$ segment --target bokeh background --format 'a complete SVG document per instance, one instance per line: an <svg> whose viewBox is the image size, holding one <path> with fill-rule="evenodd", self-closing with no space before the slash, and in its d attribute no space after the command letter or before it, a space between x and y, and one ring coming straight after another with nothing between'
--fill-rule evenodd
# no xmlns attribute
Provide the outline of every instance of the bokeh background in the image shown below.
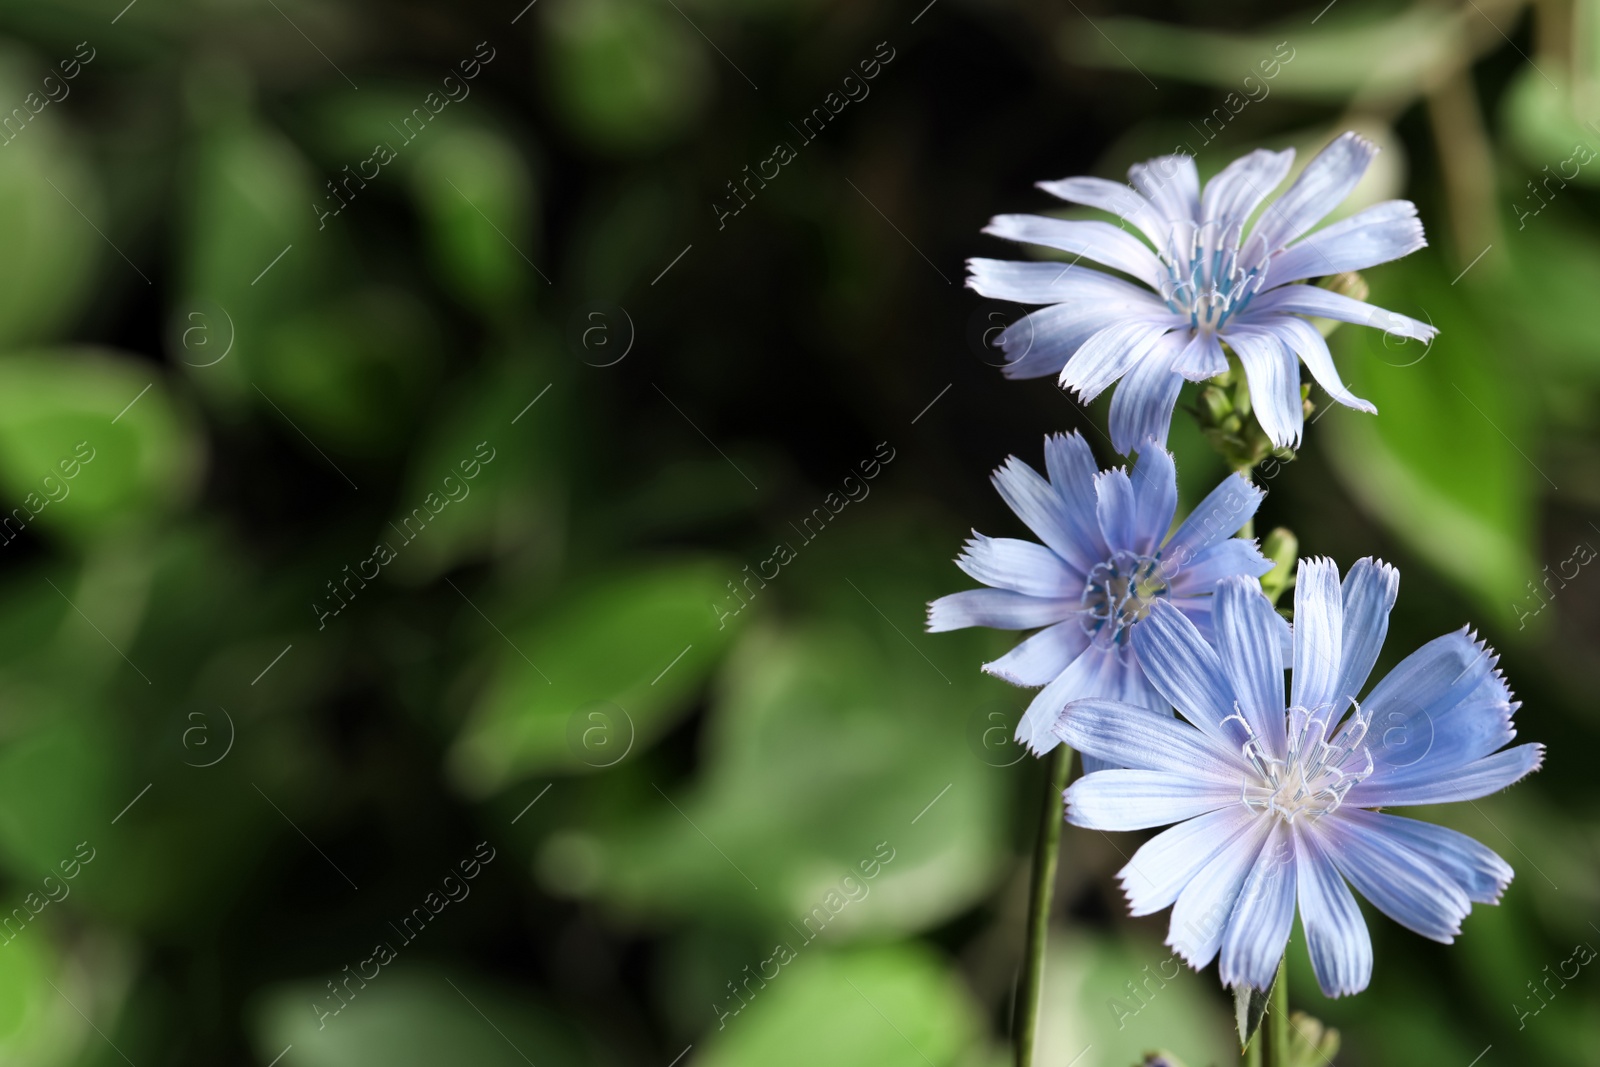
<svg viewBox="0 0 1600 1067"><path fill-rule="evenodd" d="M55 0L0 9L0 640L0 1063L26 1065L597 1065L983 1067L1004 1063L1042 767L1003 743L1029 695L978 673L1010 635L921 633L925 601L968 584L950 562L967 530L1021 534L985 477L1010 452L1037 463L1043 432L1081 428L1110 463L1103 420L1045 382L1006 383L986 342L1015 312L962 288L964 257L1008 252L978 231L991 214L1053 208L1031 183L1191 150L1206 174L1257 145L1313 150L1347 127L1385 148L1347 210L1398 195L1418 202L1432 247L1368 274L1374 301L1441 326L1431 349L1345 326L1335 337L1342 372L1382 416L1333 409L1271 482L1259 527L1291 526L1307 554L1385 556L1405 574L1384 662L1469 621L1502 651L1525 737L1550 745L1546 769L1510 793L1431 813L1501 851L1518 872L1502 905L1476 909L1455 947L1436 946L1372 915L1378 968L1368 993L1326 1002L1294 945L1294 1003L1344 1031L1341 1065L1600 1063L1600 976L1548 981L1600 934L1594 749L1600 478L1600 5L1588 2L1213 4L765 0L503 0L444 4L287 0ZM1130 921L1111 877L1139 837L1066 832L1047 990L1045 1063L1122 1066L1161 1046L1196 1064L1233 1062L1228 1004L1212 973L1174 972L1162 916ZM1190 504L1224 472L1181 413L1172 439Z"/></svg>

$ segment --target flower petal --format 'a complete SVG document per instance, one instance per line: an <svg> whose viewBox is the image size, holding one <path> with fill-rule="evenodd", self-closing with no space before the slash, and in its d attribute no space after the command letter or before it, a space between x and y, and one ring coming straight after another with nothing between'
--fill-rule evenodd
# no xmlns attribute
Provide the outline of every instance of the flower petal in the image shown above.
<svg viewBox="0 0 1600 1067"><path fill-rule="evenodd" d="M1235 576L1219 582L1215 594L1215 619L1218 653L1225 676L1229 679L1240 710L1267 755L1280 758L1285 754L1284 658L1279 617L1254 580Z"/></svg>
<svg viewBox="0 0 1600 1067"><path fill-rule="evenodd" d="M1172 905L1182 891L1217 854L1256 823L1260 816L1242 805L1231 805L1175 825L1161 832L1140 847L1118 874L1132 917L1149 915Z"/></svg>
<svg viewBox="0 0 1600 1067"><path fill-rule="evenodd" d="M1338 686L1343 658L1343 599L1337 565L1330 559L1302 558L1299 562L1295 591L1291 704L1304 709L1324 723L1324 736L1347 708L1340 698Z"/></svg>
<svg viewBox="0 0 1600 1067"><path fill-rule="evenodd" d="M1176 568L1169 576L1171 595L1175 600L1210 594L1218 581L1228 576L1243 575L1258 578L1272 569L1275 564L1263 556L1254 541L1241 538L1229 538L1200 552L1182 568Z"/></svg>
<svg viewBox="0 0 1600 1067"><path fill-rule="evenodd" d="M943 632L975 626L1012 630L1032 629L1053 624L1077 613L1081 608L1079 598L1063 599L1039 598L1008 590L990 589L974 589L947 595L932 601L928 608L927 632Z"/></svg>
<svg viewBox="0 0 1600 1067"><path fill-rule="evenodd" d="M1208 237L1211 243L1227 238L1227 230L1243 224L1254 211L1283 180L1291 169L1295 154L1293 149L1276 152L1264 149L1257 149L1235 160L1206 183L1201 201L1201 214L1207 228L1214 228L1219 236Z"/></svg>
<svg viewBox="0 0 1600 1067"><path fill-rule="evenodd" d="M982 232L1006 239L1053 248L1086 258L1129 275L1155 290L1159 289L1162 271L1160 262L1152 251L1136 237L1119 227L1103 221L1072 221L1032 215L1014 214L995 216Z"/></svg>
<svg viewBox="0 0 1600 1067"><path fill-rule="evenodd" d="M1096 529L1092 538L1087 535L1085 517L1076 513L1083 503L1074 497L1065 495L1026 463L1012 455L993 473L991 480L1001 497L1018 517L1051 549L1078 571L1085 574L1106 557Z"/></svg>
<svg viewBox="0 0 1600 1067"><path fill-rule="evenodd" d="M1231 684L1214 649L1206 642L1193 622L1169 602L1157 601L1146 618L1134 630L1132 640L1146 677L1185 719L1212 738L1230 744L1235 744L1222 722L1234 713L1235 700Z"/></svg>
<svg viewBox="0 0 1600 1067"><path fill-rule="evenodd" d="M1022 641L1004 656L983 665L985 672L1019 686L1043 686L1054 680L1082 653L1090 641L1079 618L1070 617L1048 627Z"/></svg>
<svg viewBox="0 0 1600 1067"><path fill-rule="evenodd" d="M1147 442L1140 448L1137 462L1131 473L1135 501L1134 541L1133 550L1141 555L1152 555L1164 539L1171 526L1177 503L1176 471L1173 458L1166 448Z"/></svg>
<svg viewBox="0 0 1600 1067"><path fill-rule="evenodd" d="M1361 992L1369 984L1373 966L1373 950L1369 931L1352 893L1330 858L1326 854L1317 835L1303 824L1296 827L1294 836L1300 914L1314 971L1324 996L1335 997Z"/></svg>
<svg viewBox="0 0 1600 1067"><path fill-rule="evenodd" d="M1306 320L1293 316L1279 316L1260 324L1260 328L1270 331L1303 361L1319 385L1337 402L1345 406L1374 415L1377 409L1374 405L1350 392L1343 383L1334 364L1330 350L1321 333Z"/></svg>
<svg viewBox="0 0 1600 1067"><path fill-rule="evenodd" d="M1162 310L1165 306L1158 296L1149 290L1122 279L1086 266L1052 261L1011 261L974 257L968 259L967 287L988 298L1032 304L1106 304L1137 310Z"/></svg>
<svg viewBox="0 0 1600 1067"><path fill-rule="evenodd" d="M1057 379L1061 388L1073 390L1084 404L1091 401L1148 355L1166 333L1184 321L1180 316L1154 314L1117 321L1098 332L1081 345L1068 361Z"/></svg>
<svg viewBox="0 0 1600 1067"><path fill-rule="evenodd" d="M1321 287L1302 284L1292 284L1267 290L1255 296L1248 307L1234 317L1233 322L1257 326L1264 317L1282 314L1295 314L1328 318L1375 327L1395 336L1428 342L1439 332L1433 326Z"/></svg>
<svg viewBox="0 0 1600 1067"><path fill-rule="evenodd" d="M1345 802L1360 807L1409 806L1474 800L1508 787L1542 766L1544 746L1530 742L1468 763L1437 766L1425 760L1402 772L1384 774L1377 772L1350 790Z"/></svg>
<svg viewBox="0 0 1600 1067"><path fill-rule="evenodd" d="M1256 256L1278 250L1308 230L1339 206L1359 182L1379 149L1373 143L1353 132L1346 132L1333 141L1311 160L1287 192L1264 211L1253 231L1246 253L1252 261Z"/></svg>
<svg viewBox="0 0 1600 1067"><path fill-rule="evenodd" d="M1224 985L1232 987L1244 985L1263 991L1271 986L1291 932L1295 913L1297 867L1290 828L1283 822L1275 819L1269 836L1241 888L1238 899L1229 918L1221 946L1219 976Z"/></svg>
<svg viewBox="0 0 1600 1067"><path fill-rule="evenodd" d="M1446 827L1385 813L1351 809L1341 811L1341 818L1385 835L1440 869L1458 885L1473 903L1495 904L1514 876L1512 868L1496 853L1469 836Z"/></svg>
<svg viewBox="0 0 1600 1067"><path fill-rule="evenodd" d="M1225 479L1195 508L1174 533L1163 548L1163 558L1174 561L1181 567L1195 559L1201 551L1231 537L1255 514L1265 493L1241 475L1235 474Z"/></svg>
<svg viewBox="0 0 1600 1067"><path fill-rule="evenodd" d="M1317 821L1315 829L1329 857L1353 886L1385 915L1418 934L1443 943L1452 942L1471 906L1465 892L1439 868L1429 863L1379 829L1348 818L1342 810Z"/></svg>
<svg viewBox="0 0 1600 1067"><path fill-rule="evenodd" d="M1244 764L1235 754L1188 724L1165 714L1114 701L1090 698L1071 701L1063 709L1053 729L1059 738L1079 751L1131 769L1163 771L1220 784L1237 800Z"/></svg>
<svg viewBox="0 0 1600 1067"><path fill-rule="evenodd" d="M1034 542L1010 538L990 538L975 531L955 562L966 574L985 585L1047 599L1082 598L1085 579L1048 548Z"/></svg>
<svg viewBox="0 0 1600 1067"><path fill-rule="evenodd" d="M1258 421L1276 447L1299 448L1305 413L1301 396L1298 360L1274 331L1236 323L1221 335L1238 356L1247 376L1251 403Z"/></svg>
<svg viewBox="0 0 1600 1067"><path fill-rule="evenodd" d="M1215 333L1209 329L1195 332L1174 363L1174 369L1189 381L1201 381L1224 373L1228 368L1226 356Z"/></svg>
<svg viewBox="0 0 1600 1067"><path fill-rule="evenodd" d="M1110 469L1099 474L1096 479L1097 516L1104 539L1113 552L1132 551L1135 540L1136 516L1134 495L1132 483L1126 471L1121 469Z"/></svg>
<svg viewBox="0 0 1600 1067"><path fill-rule="evenodd" d="M1073 825L1102 830L1139 830L1181 821L1239 803L1239 786L1194 779L1191 775L1148 770L1112 769L1092 773L1078 779L1065 792L1067 821Z"/></svg>
<svg viewBox="0 0 1600 1067"><path fill-rule="evenodd" d="M1263 845L1276 820L1258 816L1247 830L1225 845L1179 894L1174 904L1166 943L1196 969L1205 968L1218 953L1243 883L1263 850Z"/></svg>
<svg viewBox="0 0 1600 1067"><path fill-rule="evenodd" d="M1097 647L1090 643L1062 672L1034 697L1019 723L1014 738L1037 755L1044 755L1060 742L1053 729L1065 705L1074 700L1092 697L1120 700L1127 687L1124 677L1124 665L1114 652Z"/></svg>
<svg viewBox="0 0 1600 1067"><path fill-rule="evenodd" d="M1159 211L1171 222L1197 224L1200 216L1200 186L1197 169L1192 155L1175 154L1156 158L1130 167L1129 182Z"/></svg>
<svg viewBox="0 0 1600 1067"><path fill-rule="evenodd" d="M1267 273L1267 285L1274 286L1305 279L1364 269L1401 258L1428 245L1414 204L1408 201L1395 200L1379 203L1328 227L1273 255Z"/></svg>
<svg viewBox="0 0 1600 1067"><path fill-rule="evenodd" d="M1095 208L1114 214L1137 227L1159 247L1164 244L1170 228L1161 214L1145 197L1128 185L1096 177L1074 177L1060 180L1037 182L1036 187L1065 201Z"/></svg>
<svg viewBox="0 0 1600 1067"><path fill-rule="evenodd" d="M1166 444L1174 409L1185 378L1175 370L1175 360L1189 345L1187 333L1180 329L1166 334L1136 363L1119 384L1113 396L1109 417L1109 425L1113 446L1124 455L1132 453L1147 439L1153 439L1160 447Z"/></svg>
<svg viewBox="0 0 1600 1067"><path fill-rule="evenodd" d="M1386 635L1389 616L1397 596L1399 573L1397 569L1379 560L1369 557L1357 561L1349 570L1342 585L1344 632L1342 640L1343 659L1340 672L1339 693L1342 698L1354 699L1361 691L1376 661Z"/></svg>
<svg viewBox="0 0 1600 1067"><path fill-rule="evenodd" d="M1122 307L1073 301L1046 307L1023 316L1005 328L994 343L1004 351L1007 361L1001 368L1003 376L1013 380L1047 376L1058 376L1071 356L1092 336L1136 313Z"/></svg>
<svg viewBox="0 0 1600 1067"><path fill-rule="evenodd" d="M1049 435L1044 440L1045 463L1050 484L1062 503L1060 521L1071 532L1073 544L1082 550L1080 556L1066 557L1086 574L1097 564L1111 555L1099 528L1095 483L1098 467L1091 448L1081 434L1075 432Z"/></svg>

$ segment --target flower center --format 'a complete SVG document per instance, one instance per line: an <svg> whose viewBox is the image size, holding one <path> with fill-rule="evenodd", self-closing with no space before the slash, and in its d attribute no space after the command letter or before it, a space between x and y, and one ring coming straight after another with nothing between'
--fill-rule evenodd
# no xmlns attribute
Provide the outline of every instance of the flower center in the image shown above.
<svg viewBox="0 0 1600 1067"><path fill-rule="evenodd" d="M1081 602L1085 612L1080 618L1095 645L1103 649L1126 648L1130 628L1147 616L1155 599L1169 595L1169 584L1157 558L1120 550L1110 560L1098 564L1087 577Z"/></svg>
<svg viewBox="0 0 1600 1067"><path fill-rule="evenodd" d="M1223 721L1239 723L1247 738L1240 749L1254 772L1246 775L1241 787L1240 802L1253 811L1274 813L1290 824L1299 816L1317 817L1336 811L1351 789L1372 773L1375 764L1365 742L1371 718L1358 707L1328 741L1330 712L1323 708L1314 713L1296 706L1286 712L1288 754L1281 760L1268 756L1244 717L1237 712Z"/></svg>
<svg viewBox="0 0 1600 1067"><path fill-rule="evenodd" d="M1187 224L1174 225L1165 249L1157 253L1165 269L1160 286L1161 294L1170 310L1189 316L1192 329L1220 330L1231 316L1243 311L1265 282L1268 256L1251 263L1244 262L1241 255L1242 223L1235 223L1225 229L1221 223L1212 221L1198 227Z"/></svg>

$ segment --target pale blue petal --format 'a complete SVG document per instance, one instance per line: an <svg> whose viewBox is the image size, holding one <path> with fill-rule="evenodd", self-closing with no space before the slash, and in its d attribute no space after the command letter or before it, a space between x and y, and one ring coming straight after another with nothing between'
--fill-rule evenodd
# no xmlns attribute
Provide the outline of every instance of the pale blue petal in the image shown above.
<svg viewBox="0 0 1600 1067"><path fill-rule="evenodd" d="M1047 546L1081 573L1086 573L1105 558L1103 546L1084 538L1084 517L1075 513L1082 504L1074 497L1066 496L1025 462L1012 455L995 471L991 479L997 491L1013 511Z"/></svg>
<svg viewBox="0 0 1600 1067"><path fill-rule="evenodd" d="M1176 471L1172 456L1164 447L1146 442L1140 449L1137 462L1131 473L1134 495L1134 551L1141 555L1151 555L1160 546L1171 526L1177 503Z"/></svg>
<svg viewBox="0 0 1600 1067"><path fill-rule="evenodd" d="M1316 382L1337 402L1345 406L1374 415L1377 410L1373 404L1356 396L1346 388L1334 364L1330 350L1321 333L1306 320L1295 316L1284 315L1261 321L1256 326L1274 334L1306 364Z"/></svg>
<svg viewBox="0 0 1600 1067"><path fill-rule="evenodd" d="M1054 727L1064 707L1071 701L1088 697L1115 698L1121 694L1123 665L1115 653L1086 643L1086 647L1062 672L1034 697L1018 725L1014 739L1036 754L1041 755L1053 749L1059 742Z"/></svg>
<svg viewBox="0 0 1600 1067"><path fill-rule="evenodd" d="M1253 261L1254 255L1275 251L1307 231L1338 207L1359 182L1378 150L1376 146L1353 132L1347 132L1336 139L1311 160L1287 192L1266 209L1254 228L1247 253Z"/></svg>
<svg viewBox="0 0 1600 1067"><path fill-rule="evenodd" d="M1244 575L1257 578L1271 570L1274 564L1263 556L1254 541L1238 538L1229 538L1202 551L1180 569L1173 563L1173 572L1168 575L1172 598L1179 599L1210 594L1218 581L1233 575Z"/></svg>
<svg viewBox="0 0 1600 1067"><path fill-rule="evenodd" d="M1427 242L1414 203L1396 200L1379 203L1328 227L1275 254L1267 271L1267 284L1273 286L1306 279L1365 269L1401 258L1426 246Z"/></svg>
<svg viewBox="0 0 1600 1067"><path fill-rule="evenodd" d="M1235 323L1254 325L1273 315L1294 314L1321 317L1370 326L1396 336L1423 341L1430 341L1439 332L1433 326L1321 287L1303 284L1291 284L1265 291L1256 296L1245 310L1237 314L1231 321Z"/></svg>
<svg viewBox="0 0 1600 1067"><path fill-rule="evenodd" d="M1343 597L1337 565L1329 558L1301 558L1298 566L1295 594L1291 704L1306 710L1323 724L1324 737L1347 708L1339 693L1340 672L1343 661Z"/></svg>
<svg viewBox="0 0 1600 1067"><path fill-rule="evenodd" d="M1019 686L1043 686L1054 680L1088 647L1089 637L1079 618L1071 617L1044 629L1022 641L1004 656L983 666L983 671Z"/></svg>
<svg viewBox="0 0 1600 1067"><path fill-rule="evenodd" d="M1110 469L1098 475L1095 482L1098 522L1105 541L1112 551L1133 551L1136 540L1136 513L1133 486L1128 474L1123 469Z"/></svg>
<svg viewBox="0 0 1600 1067"><path fill-rule="evenodd" d="M1231 788L1237 801L1239 786L1246 769L1242 760L1219 743L1209 739L1197 729L1168 715L1119 702L1091 698L1071 701L1063 709L1054 727L1058 738L1079 751L1131 769L1165 771Z"/></svg>
<svg viewBox="0 0 1600 1067"><path fill-rule="evenodd" d="M1239 786L1196 779L1189 775L1146 770L1112 769L1095 772L1080 778L1065 792L1067 821L1074 825L1106 831L1139 830L1183 821L1239 802Z"/></svg>
<svg viewBox="0 0 1600 1067"><path fill-rule="evenodd" d="M1081 435L1075 431L1068 434L1047 435L1044 441L1046 469L1052 487L1063 503L1061 521L1070 532L1072 542L1078 554L1065 556L1085 574L1109 557L1110 551L1100 532L1096 509L1095 479L1098 473L1098 467L1091 448Z"/></svg>
<svg viewBox="0 0 1600 1067"><path fill-rule="evenodd" d="M990 538L975 531L955 563L967 574L984 585L1048 599L1082 598L1084 586L1084 576L1073 569L1052 550L1034 542L1010 538Z"/></svg>
<svg viewBox="0 0 1600 1067"><path fill-rule="evenodd" d="M1234 713L1234 694L1217 654L1188 617L1169 602L1157 601L1146 618L1134 629L1132 640L1146 676L1158 691L1193 725L1219 741L1237 744L1222 722Z"/></svg>
<svg viewBox="0 0 1600 1067"><path fill-rule="evenodd" d="M1083 403L1088 403L1130 370L1154 348L1166 333L1186 320L1174 313L1127 318L1107 326L1084 342L1067 362L1058 378L1058 384L1063 388L1073 390Z"/></svg>
<svg viewBox="0 0 1600 1067"><path fill-rule="evenodd" d="M1001 238L1053 248L1086 258L1129 275L1154 289L1159 288L1162 271L1160 262L1152 251L1136 237L1119 227L1103 221L1071 221L1032 215L1013 214L994 217L982 232Z"/></svg>
<svg viewBox="0 0 1600 1067"><path fill-rule="evenodd" d="M927 632L941 632L976 626L1012 630L1032 629L1056 623L1081 610L1080 599L1043 599L1007 590L978 589L949 594L928 604Z"/></svg>
<svg viewBox="0 0 1600 1067"><path fill-rule="evenodd" d="M1180 329L1164 335L1132 368L1121 381L1113 395L1109 416L1109 427L1114 449L1125 455L1130 454L1151 438L1162 447L1166 444L1173 413L1185 378L1175 370L1175 361L1188 345L1187 334Z"/></svg>
<svg viewBox="0 0 1600 1067"><path fill-rule="evenodd" d="M1206 184L1201 201L1201 213L1207 227L1214 227L1221 235L1236 226L1241 226L1270 193L1284 180L1292 166L1295 152L1291 148L1278 153L1264 149L1257 149L1231 163ZM1217 237L1211 236L1208 243L1216 244Z"/></svg>
<svg viewBox="0 0 1600 1067"><path fill-rule="evenodd" d="M1244 882L1259 856L1275 820L1263 817L1253 821L1247 830L1225 845L1179 894L1173 909L1166 943L1196 969L1205 968L1217 954Z"/></svg>
<svg viewBox="0 0 1600 1067"><path fill-rule="evenodd" d="M988 298L1031 304L1057 304L1062 303L1111 305L1132 310L1163 310L1166 306L1156 294L1121 278L1081 265L1049 261L1011 261L974 257L968 259L967 287Z"/></svg>
<svg viewBox="0 0 1600 1067"><path fill-rule="evenodd" d="M1143 196L1128 185L1094 177L1074 177L1060 180L1037 182L1036 187L1065 201L1095 208L1114 214L1135 226L1159 247L1164 244L1170 228L1161 213Z"/></svg>
<svg viewBox="0 0 1600 1067"><path fill-rule="evenodd" d="M1176 154L1156 158L1131 166L1129 172L1129 181L1169 222L1194 224L1199 221L1200 203L1200 186L1197 169L1192 156Z"/></svg>
<svg viewBox="0 0 1600 1067"><path fill-rule="evenodd" d="M1116 306L1075 301L1046 307L1023 316L1005 328L996 340L996 344L1005 351L1007 361L1001 369L1004 376L1013 380L1059 375L1069 358L1091 337L1108 327L1138 313Z"/></svg>
<svg viewBox="0 0 1600 1067"><path fill-rule="evenodd" d="M1294 355L1274 331L1240 324L1236 323L1223 333L1223 338L1238 356L1247 376L1251 403L1257 419L1273 444L1279 447L1299 448L1304 420L1298 363Z"/></svg>
<svg viewBox="0 0 1600 1067"><path fill-rule="evenodd" d="M1455 882L1473 903L1496 904L1513 877L1514 871L1498 854L1467 835L1446 827L1385 813L1351 809L1340 809L1340 818L1388 836L1438 868Z"/></svg>
<svg viewBox="0 0 1600 1067"><path fill-rule="evenodd" d="M1399 579L1399 570L1381 561L1368 557L1357 561L1350 569L1342 585L1344 629L1342 644L1343 652L1339 690L1342 697L1352 699L1358 696L1375 664L1386 635L1389 617L1397 595Z"/></svg>
<svg viewBox="0 0 1600 1067"><path fill-rule="evenodd" d="M1317 835L1302 822L1295 830L1295 847L1300 915L1313 968L1323 995L1333 997L1354 994L1366 988L1370 981L1373 965L1373 950L1369 931L1351 891L1331 860L1325 853Z"/></svg>
<svg viewBox="0 0 1600 1067"><path fill-rule="evenodd" d="M1152 914L1172 905L1182 891L1216 855L1256 823L1260 816L1242 805L1233 805L1197 817L1164 830L1140 847L1117 875L1128 902L1130 915L1137 917Z"/></svg>
<svg viewBox="0 0 1600 1067"><path fill-rule="evenodd" d="M1342 811L1318 820L1314 829L1324 845L1325 852L1354 887L1384 914L1417 934L1449 944L1459 932L1461 920L1469 913L1471 905L1464 891L1446 874L1379 830L1341 817Z"/></svg>
<svg viewBox="0 0 1600 1067"><path fill-rule="evenodd" d="M1426 759L1400 772L1384 773L1381 767L1370 777L1350 790L1345 802L1362 807L1409 806L1474 800L1508 787L1539 768L1542 764L1544 749L1541 744L1531 743L1514 747L1463 765L1452 765L1447 760L1438 765Z"/></svg>
<svg viewBox="0 0 1600 1067"><path fill-rule="evenodd" d="M1180 568L1197 558L1202 551L1234 535L1255 513L1265 495L1263 490L1253 485L1243 475L1235 474L1225 479L1195 508L1174 533L1163 549L1163 558L1175 562Z"/></svg>
<svg viewBox="0 0 1600 1067"><path fill-rule="evenodd" d="M1218 653L1225 676L1229 679L1241 712L1267 755L1282 758L1285 752L1284 650L1282 646L1281 621L1255 580L1235 576L1219 583L1214 598Z"/></svg>
<svg viewBox="0 0 1600 1067"><path fill-rule="evenodd" d="M1174 369L1187 379L1193 381L1201 381L1224 373L1228 368L1227 358L1215 333L1209 329L1194 332L1174 364Z"/></svg>
<svg viewBox="0 0 1600 1067"><path fill-rule="evenodd" d="M1283 821L1275 820L1269 836L1242 886L1223 937L1219 962L1219 976L1223 984L1230 987L1245 985L1262 991L1270 987L1292 930L1297 882L1292 832Z"/></svg>

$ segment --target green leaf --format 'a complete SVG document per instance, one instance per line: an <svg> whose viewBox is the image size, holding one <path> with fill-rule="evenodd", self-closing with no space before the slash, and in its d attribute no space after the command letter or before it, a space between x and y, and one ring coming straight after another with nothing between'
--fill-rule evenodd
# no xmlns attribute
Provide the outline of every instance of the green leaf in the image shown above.
<svg viewBox="0 0 1600 1067"><path fill-rule="evenodd" d="M281 1055L281 1067L430 1067L458 1063L482 1067L526 1067L527 1063L587 1065L594 1062L554 1013L517 992L486 987L480 982L430 971L408 970L399 960L379 969L369 949L355 950L326 976L274 990L258 1001L251 1013L258 1057L263 1064ZM336 980L343 1000L336 999L325 983ZM365 982L354 974L375 970L377 976ZM388 929L379 921L374 927L381 937ZM348 1002L335 1016L331 1011Z"/></svg>
<svg viewBox="0 0 1600 1067"><path fill-rule="evenodd" d="M0 486L12 507L5 528L12 533L22 524L57 530L81 541L145 523L193 497L202 465L201 445L194 428L170 397L162 374L149 364L90 348L19 353L0 360Z"/></svg>
<svg viewBox="0 0 1600 1067"><path fill-rule="evenodd" d="M676 11L641 0L546 0L539 10L546 29L547 67L560 113L574 133L598 147L615 152L635 152L657 147L677 137L695 121L708 99L711 80L710 60L702 38Z"/></svg>
<svg viewBox="0 0 1600 1067"><path fill-rule="evenodd" d="M1271 989L1263 991L1247 986L1233 987L1234 1019L1241 1049L1246 1048L1258 1034L1270 1003ZM1275 977L1274 982L1280 979Z"/></svg>
<svg viewBox="0 0 1600 1067"><path fill-rule="evenodd" d="M104 253L105 244L94 228L116 232L94 177L70 133L67 97L47 105L18 130L16 120L6 115L10 124L0 136L6 142L0 150L0 247L7 249L0 261L0 348L45 340L60 330L83 303ZM36 63L8 47L0 55L0 99L21 103L30 92L37 94ZM116 285L145 288L147 283L118 259Z"/></svg>
<svg viewBox="0 0 1600 1067"><path fill-rule="evenodd" d="M441 276L458 299L488 310L502 309L516 293L531 285L545 287L549 281L540 275L538 234L534 231L533 182L528 168L515 147L502 136L484 129L456 128L439 131L437 137L420 146L410 185L425 224L428 241Z"/></svg>
<svg viewBox="0 0 1600 1067"><path fill-rule="evenodd" d="M534 622L506 630L512 649L490 634L496 652L491 676L451 755L456 780L476 794L492 793L524 775L555 770L573 772L609 767L651 742L680 714L720 656L734 628L720 625L712 604L726 594L726 584L741 575L732 564L710 559L692 559L616 572L569 590ZM462 628L480 641L484 620L464 605L460 617Z"/></svg>
<svg viewBox="0 0 1600 1067"><path fill-rule="evenodd" d="M717 1023L696 1061L697 1067L813 1067L817 1064L845 1067L938 1067L961 1063L981 1040L976 1006L946 962L921 945L896 944L849 952L796 946L789 962L779 965L777 949L761 972L776 975L764 983L759 978L746 987L744 1000L729 994L712 1007L706 1023Z"/></svg>
<svg viewBox="0 0 1600 1067"><path fill-rule="evenodd" d="M1394 15L1393 9L1369 7L1349 14L1336 10L1308 36L1299 23L1264 33L1241 35L1176 26L1134 18L1097 18L1098 33L1084 32L1083 20L1064 15L1059 42L1070 61L1086 66L1139 71L1152 78L1168 76L1232 91L1231 98L1220 94L1207 104L1216 110L1197 119L1212 136L1246 110L1278 94L1317 101L1342 102L1357 91L1368 108L1386 101L1405 101L1427 88L1427 75L1459 50L1457 15L1444 8L1410 7Z"/></svg>
<svg viewBox="0 0 1600 1067"><path fill-rule="evenodd" d="M1547 481L1539 464L1543 442L1527 377L1509 372L1504 353L1514 347L1506 323L1463 286L1451 286L1447 267L1430 250L1370 273L1372 304L1433 322L1442 331L1431 347L1387 336L1378 326L1344 326L1331 339L1350 389L1378 406L1377 417L1339 408L1311 428L1328 438L1322 448L1347 490L1377 519L1503 622L1515 622L1515 603L1538 568L1533 561L1535 505Z"/></svg>
<svg viewBox="0 0 1600 1067"><path fill-rule="evenodd" d="M309 164L290 140L254 122L230 93L244 93L239 87L206 87L198 91L216 94L221 115L208 121L182 165L189 194L182 199L188 213L180 228L179 286L182 296L175 302L169 347L172 356L209 395L235 403L259 401L250 384L254 376L271 371L273 358L264 341L288 310L324 294L322 267L339 239L337 225L349 219L327 219L319 226L316 208L329 194L319 187Z"/></svg>

